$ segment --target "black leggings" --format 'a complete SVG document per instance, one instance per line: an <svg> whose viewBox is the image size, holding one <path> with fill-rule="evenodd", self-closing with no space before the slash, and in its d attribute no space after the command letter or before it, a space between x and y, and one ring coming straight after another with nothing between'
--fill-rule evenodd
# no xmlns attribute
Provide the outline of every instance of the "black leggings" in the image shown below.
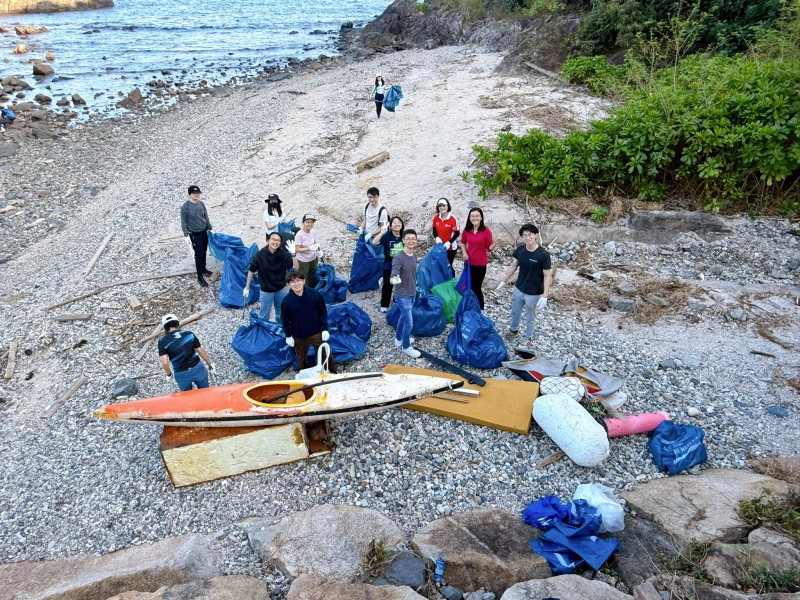
<svg viewBox="0 0 800 600"><path fill-rule="evenodd" d="M472 290L478 298L481 310L484 310L484 296L481 288L486 274L487 268L486 266L476 266L470 265L471 287Z"/></svg>
<svg viewBox="0 0 800 600"><path fill-rule="evenodd" d="M391 304L392 296L393 286L390 282L391 274L391 270L383 270L383 282L381 294L381 304L380 304L382 308L389 308Z"/></svg>
<svg viewBox="0 0 800 600"><path fill-rule="evenodd" d="M384 96L383 94L375 94L375 101L377 117L380 118Z"/></svg>
<svg viewBox="0 0 800 600"><path fill-rule="evenodd" d="M457 254L457 250L448 250L447 253L447 258L451 269L452 277L455 277L455 272L453 267L453 263L456 255Z"/></svg>

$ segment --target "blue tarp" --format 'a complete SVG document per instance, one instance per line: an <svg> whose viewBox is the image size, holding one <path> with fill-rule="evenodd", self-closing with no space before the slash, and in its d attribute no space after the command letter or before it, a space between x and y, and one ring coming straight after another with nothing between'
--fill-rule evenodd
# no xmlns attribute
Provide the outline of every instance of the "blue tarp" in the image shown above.
<svg viewBox="0 0 800 600"><path fill-rule="evenodd" d="M268 379L274 379L295 361L294 350L286 345L284 332L281 325L260 319L255 312L250 312L250 325L239 327L231 343L233 348L243 360L247 369Z"/></svg>
<svg viewBox="0 0 800 600"><path fill-rule="evenodd" d="M496 332L492 321L481 313L479 302L476 296L472 290L466 290L456 312L454 329L450 333L447 340L447 349L451 356L460 362L478 368L490 369L499 367L507 358L507 352L502 339Z"/></svg>
<svg viewBox="0 0 800 600"><path fill-rule="evenodd" d="M319 264L316 271L316 280L315 289L321 293L326 303L331 304L342 302L346 299L347 286L347 282L335 276L335 271L333 265L323 264Z"/></svg>
<svg viewBox="0 0 800 600"><path fill-rule="evenodd" d="M242 308L244 304L243 292L246 282L250 261L258 251L258 246L254 243L248 249L239 237L209 231L208 235L210 252L216 259L224 262L220 285L219 299L222 306L229 308ZM251 284L248 299L248 305L257 302L260 294L260 290L257 278L254 278Z"/></svg>
<svg viewBox="0 0 800 600"><path fill-rule="evenodd" d="M666 470L673 475L707 460L707 452L703 440L706 433L698 426L677 425L672 420L665 420L654 430L648 444L651 452L659 470Z"/></svg>
<svg viewBox="0 0 800 600"><path fill-rule="evenodd" d="M439 335L444 331L447 321L443 309L443 300L434 294L417 294L412 310L413 320L412 335L422 337L431 337ZM396 330L400 315L400 308L396 303L386 314L387 322Z"/></svg>
<svg viewBox="0 0 800 600"><path fill-rule="evenodd" d="M351 267L350 278L348 284L348 288L351 293L355 293L378 289L378 282L383 274L382 264L383 258L381 254L381 260L378 260L375 255L367 246L363 233L358 239Z"/></svg>
<svg viewBox="0 0 800 600"><path fill-rule="evenodd" d="M568 517L569 511L566 505L562 504L557 496L550 495L539 499L527 506L522 513L522 517L524 522L532 526L545 531L552 527L553 523L561 521Z"/></svg>
<svg viewBox="0 0 800 600"><path fill-rule="evenodd" d="M430 293L432 287L448 281L452 278L452 272L447 257L447 251L443 244L436 244L428 253L418 266L416 272L417 284L417 288L423 292Z"/></svg>
<svg viewBox="0 0 800 600"><path fill-rule="evenodd" d="M389 90L384 94L383 107L393 113L395 109L399 104L399 101L404 97L402 91L401 86L397 85L392 85Z"/></svg>

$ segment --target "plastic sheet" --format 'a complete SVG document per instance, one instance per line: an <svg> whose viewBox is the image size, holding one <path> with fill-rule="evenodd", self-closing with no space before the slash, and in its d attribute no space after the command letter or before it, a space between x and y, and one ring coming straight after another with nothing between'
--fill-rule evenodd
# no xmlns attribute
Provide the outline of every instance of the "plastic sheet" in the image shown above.
<svg viewBox="0 0 800 600"><path fill-rule="evenodd" d="M580 500L584 500L591 506L596 508L602 519L602 523L599 529L599 533L612 532L618 532L624 530L624 509L615 495L613 489L601 484L580 484L577 487L573 496L573 501Z"/></svg>
<svg viewBox="0 0 800 600"><path fill-rule="evenodd" d="M481 313L479 302L473 291L467 289L457 310L455 320L455 326L448 336L447 343L447 349L451 356L460 362L478 368L490 369L499 367L507 358L507 352L501 337L495 331L493 322Z"/></svg>
<svg viewBox="0 0 800 600"><path fill-rule="evenodd" d="M258 245L254 243L249 248L245 246L240 238L224 234L216 234L209 231L209 248L213 256L217 258L221 255L224 262L220 283L219 300L222 306L229 308L242 308L245 304L243 296L243 292L246 282L251 259L258 251ZM251 283L247 305L259 301L260 289L257 278L255 276Z"/></svg>
<svg viewBox="0 0 800 600"><path fill-rule="evenodd" d="M412 335L420 337L431 337L439 335L444 331L447 323L443 308L443 302L438 296L431 294L420 294L416 297L412 312L413 320ZM386 314L387 322L396 330L400 315L400 308L396 303Z"/></svg>
<svg viewBox="0 0 800 600"><path fill-rule="evenodd" d="M417 285L417 289L425 293L430 293L433 287L448 281L452 279L452 272L447 257L447 251L443 244L436 244L428 253L418 266L416 271Z"/></svg>
<svg viewBox="0 0 800 600"><path fill-rule="evenodd" d="M335 271L333 265L323 264L319 264L316 271L316 280L315 289L321 293L326 304L335 304L346 300L347 286L347 282L335 276Z"/></svg>
<svg viewBox="0 0 800 600"><path fill-rule="evenodd" d="M348 288L351 293L356 293L378 289L378 282L383 274L383 258L379 261L373 253L367 246L363 233L358 239L351 267L350 276L348 283Z"/></svg>
<svg viewBox="0 0 800 600"><path fill-rule="evenodd" d="M282 373L294 360L294 350L286 345L284 331L279 324L260 319L255 312L250 312L250 325L239 327L231 343L233 348L243 360L247 369L268 379L273 379Z"/></svg>
<svg viewBox="0 0 800 600"><path fill-rule="evenodd" d="M462 297L455 289L457 283L457 279L452 279L443 283L436 285L431 288L431 293L441 298L443 305L443 310L447 323L455 323L455 316Z"/></svg>

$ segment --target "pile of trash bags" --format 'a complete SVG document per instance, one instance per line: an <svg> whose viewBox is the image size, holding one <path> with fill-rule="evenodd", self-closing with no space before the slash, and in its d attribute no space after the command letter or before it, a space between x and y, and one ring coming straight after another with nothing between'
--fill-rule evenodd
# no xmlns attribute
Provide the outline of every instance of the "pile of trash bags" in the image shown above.
<svg viewBox="0 0 800 600"><path fill-rule="evenodd" d="M454 278L448 281L435 285L431 289L431 293L437 296L442 300L445 317L448 323L454 323L457 310L463 296L458 292L457 288L458 280Z"/></svg>
<svg viewBox="0 0 800 600"><path fill-rule="evenodd" d="M413 320L412 335L420 337L432 337L441 334L445 329L447 322L443 308L443 303L441 299L433 294L417 293L412 311ZM396 330L401 311L396 303L386 314L387 322Z"/></svg>
<svg viewBox="0 0 800 600"><path fill-rule="evenodd" d="M477 368L488 369L500 367L507 358L507 352L503 340L495 330L492 320L482 314L477 297L472 290L466 290L457 310L455 320L455 326L448 336L447 343L447 349L451 356L460 362Z"/></svg>
<svg viewBox="0 0 800 600"><path fill-rule="evenodd" d="M224 262L220 285L219 300L223 307L230 308L241 308L245 306L243 294L251 259L258 251L258 245L254 243L248 249L239 237L208 231L208 242L209 250L214 258ZM257 278L254 278L251 284L248 299L248 304L258 301L260 294Z"/></svg>
<svg viewBox="0 0 800 600"><path fill-rule="evenodd" d="M353 302L345 303L328 307L328 314L330 338L328 342L335 359L339 363L343 363L360 358L366 353L368 341L371 335L372 321L365 311Z"/></svg>
<svg viewBox="0 0 800 600"><path fill-rule="evenodd" d="M358 239L351 267L350 276L348 283L348 288L351 293L356 293L378 289L379 285L378 283L383 274L383 263L382 248L380 254L380 260L367 245L364 234L361 234Z"/></svg>
<svg viewBox="0 0 800 600"><path fill-rule="evenodd" d="M447 251L443 244L437 244L430 250L418 266L416 271L417 289L425 293L429 293L433 287L448 281L452 278L452 272L447 257Z"/></svg>
<svg viewBox="0 0 800 600"><path fill-rule="evenodd" d="M345 301L348 286L347 282L336 277L334 266L326 264L319 264L316 271L316 281L314 284L315 289L321 293L326 304L334 304Z"/></svg>

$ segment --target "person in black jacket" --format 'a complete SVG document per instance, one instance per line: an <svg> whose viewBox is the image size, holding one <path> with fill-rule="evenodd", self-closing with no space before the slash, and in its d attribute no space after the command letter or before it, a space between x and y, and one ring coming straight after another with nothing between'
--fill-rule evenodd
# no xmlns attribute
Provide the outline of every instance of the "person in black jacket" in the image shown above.
<svg viewBox="0 0 800 600"><path fill-rule="evenodd" d="M303 273L298 271L292 271L286 274L285 279L290 291L282 300L280 317L286 338L287 345L294 348L298 364L300 370L306 368L306 360L309 346L313 346L315 351L319 352L319 347L329 339L327 307L321 293L313 288L305 286L305 277ZM336 365L332 354L329 358L329 372L336 373Z"/></svg>

